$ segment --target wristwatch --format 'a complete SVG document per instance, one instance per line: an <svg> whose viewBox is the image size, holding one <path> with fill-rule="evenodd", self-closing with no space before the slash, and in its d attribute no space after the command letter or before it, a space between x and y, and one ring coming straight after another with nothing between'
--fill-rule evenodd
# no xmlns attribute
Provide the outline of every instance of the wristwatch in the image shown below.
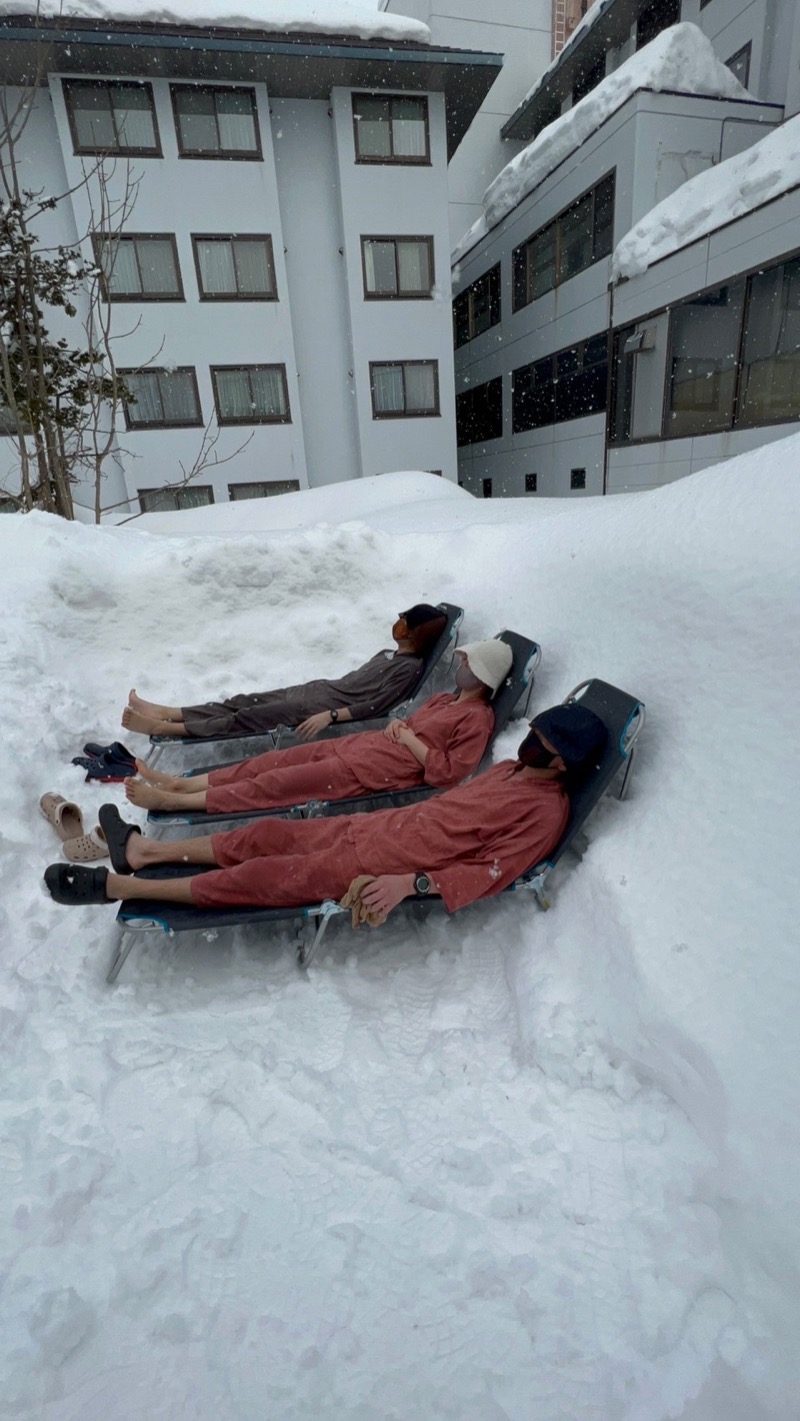
<svg viewBox="0 0 800 1421"><path fill-rule="evenodd" d="M329 713L330 715L330 723L335 725L338 721L338 716L339 714L338 709L331 709Z"/></svg>
<svg viewBox="0 0 800 1421"><path fill-rule="evenodd" d="M415 874L414 885L414 890L417 895L426 895L431 892L432 882L429 876L422 872Z"/></svg>

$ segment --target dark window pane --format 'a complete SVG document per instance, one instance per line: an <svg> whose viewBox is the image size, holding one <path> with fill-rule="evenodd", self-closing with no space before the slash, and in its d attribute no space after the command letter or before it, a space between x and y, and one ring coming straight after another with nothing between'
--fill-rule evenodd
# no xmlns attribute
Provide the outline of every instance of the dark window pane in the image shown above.
<svg viewBox="0 0 800 1421"><path fill-rule="evenodd" d="M637 23L636 34L636 44L637 50L641 49L665 29L679 22L680 18L680 0L651 0L650 4L640 13Z"/></svg>
<svg viewBox="0 0 800 1421"><path fill-rule="evenodd" d="M462 293L456 298L453 309L454 313L454 341L456 349L462 346L470 340L469 329L469 293L467 291Z"/></svg>
<svg viewBox="0 0 800 1421"><path fill-rule="evenodd" d="M476 336L489 329L491 322L491 311L490 288L488 276L475 283L471 289L471 336Z"/></svg>
<svg viewBox="0 0 800 1421"><path fill-rule="evenodd" d="M502 377L498 377L463 393L456 398L457 442L461 447L502 437L503 429L502 396Z"/></svg>
<svg viewBox="0 0 800 1421"><path fill-rule="evenodd" d="M754 275L750 280L738 421L746 423L760 423L800 418L800 257Z"/></svg>
<svg viewBox="0 0 800 1421"><path fill-rule="evenodd" d="M613 244L614 199L615 175L612 173L596 186L594 194L594 232L593 255L595 262L610 254Z"/></svg>
<svg viewBox="0 0 800 1421"><path fill-rule="evenodd" d="M559 219L558 245L559 249L558 278L559 284L592 264L593 229L592 214L592 194L590 193L581 199Z"/></svg>
<svg viewBox="0 0 800 1421"><path fill-rule="evenodd" d="M556 224L552 224L535 237L530 245L530 272L531 292L533 299L540 298L556 285Z"/></svg>
<svg viewBox="0 0 800 1421"><path fill-rule="evenodd" d="M625 344L635 330L635 326L631 325L615 333L613 347L612 376L612 407L610 427L610 443L623 443L631 438L632 419L635 355L631 352L625 353Z"/></svg>
<svg viewBox="0 0 800 1421"><path fill-rule="evenodd" d="M484 478L482 481L482 490L484 498L492 498L492 478Z"/></svg>
<svg viewBox="0 0 800 1421"><path fill-rule="evenodd" d="M538 484L538 475L535 473L525 475L525 493L536 493Z"/></svg>
<svg viewBox="0 0 800 1421"><path fill-rule="evenodd" d="M573 104L576 104L601 82L605 76L606 60L605 52L602 52L592 64L581 70L573 86L572 96Z"/></svg>
<svg viewBox="0 0 800 1421"><path fill-rule="evenodd" d="M743 86L747 89L749 82L749 78L752 46L749 42L726 62L727 66Z"/></svg>
<svg viewBox="0 0 800 1421"><path fill-rule="evenodd" d="M737 282L704 294L672 310L670 331L672 358L666 432L671 435L689 436L730 428L732 424L735 375L744 297L744 282Z"/></svg>
<svg viewBox="0 0 800 1421"><path fill-rule="evenodd" d="M578 490L585 489L586 485L586 472L585 468L572 468L570 476L570 486L571 490Z"/></svg>
<svg viewBox="0 0 800 1421"><path fill-rule="evenodd" d="M527 272L527 264L528 244L524 244L514 250L512 258L512 307L515 312L528 304L530 297L528 293Z"/></svg>

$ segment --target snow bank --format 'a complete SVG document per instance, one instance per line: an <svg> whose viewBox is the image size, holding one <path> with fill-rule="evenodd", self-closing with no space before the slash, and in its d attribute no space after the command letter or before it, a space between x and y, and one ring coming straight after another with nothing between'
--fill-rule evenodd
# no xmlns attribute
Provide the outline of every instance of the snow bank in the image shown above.
<svg viewBox="0 0 800 1421"><path fill-rule="evenodd" d="M640 51L630 57L579 102L541 131L534 140L510 161L489 186L483 197L484 213L460 241L451 256L454 263L490 229L498 223L639 89L665 90L731 99L745 99L750 96L728 68L718 59L709 40L697 26L683 22L664 31Z"/></svg>
<svg viewBox="0 0 800 1421"><path fill-rule="evenodd" d="M119 23L127 22L194 27L208 27L288 33L321 33L372 38L410 40L425 44L430 43L430 28L420 21L400 15L382 13L366 0L267 0L198 0L187 3L150 3L146 0L0 0L0 15L40 15L44 17Z"/></svg>
<svg viewBox="0 0 800 1421"><path fill-rule="evenodd" d="M795 116L770 132L753 146L689 180L649 212L618 244L612 260L612 276L615 281L641 273L658 260L701 238L722 225L750 212L800 184L800 116Z"/></svg>
<svg viewBox="0 0 800 1421"><path fill-rule="evenodd" d="M4 735L0 749L2 1133L0 1368L6 1414L30 1421L265 1421L474 1421L793 1421L798 1391L798 992L795 755L800 658L795 641L800 435L654 492L611 499L479 501L457 496L420 502L410 530L404 480L385 476L359 521L359 484L338 487L347 524L252 533L253 503L236 505L237 536L165 533L65 525L42 515L0 518L0 588L4 609ZM90 787L70 761L86 739L114 739L127 689L192 699L343 670L384 644L397 608L420 598L462 602L468 639L510 626L539 638L545 650L534 705L549 705L596 673L644 697L648 717L630 800L600 806L583 863L560 869L547 915L523 895L425 922L400 912L378 934L335 932L306 980L297 973L287 932L148 940L129 961L116 991L104 988L114 912L61 909L46 896L40 874L60 849L36 802L50 788L78 801L90 826L103 799L124 803L120 786ZM510 729L499 750L512 754L521 731Z"/></svg>

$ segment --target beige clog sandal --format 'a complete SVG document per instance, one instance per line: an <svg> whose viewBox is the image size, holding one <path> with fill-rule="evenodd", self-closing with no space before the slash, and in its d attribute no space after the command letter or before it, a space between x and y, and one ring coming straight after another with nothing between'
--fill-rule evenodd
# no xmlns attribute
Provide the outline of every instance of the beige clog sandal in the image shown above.
<svg viewBox="0 0 800 1421"><path fill-rule="evenodd" d="M93 862L109 856L109 849L104 832L98 824L91 832L64 842L63 851L66 858L75 863L84 863Z"/></svg>
<svg viewBox="0 0 800 1421"><path fill-rule="evenodd" d="M39 802L40 810L52 825L63 842L83 836L85 832L81 811L76 804L65 800L63 796L53 792L43 794Z"/></svg>

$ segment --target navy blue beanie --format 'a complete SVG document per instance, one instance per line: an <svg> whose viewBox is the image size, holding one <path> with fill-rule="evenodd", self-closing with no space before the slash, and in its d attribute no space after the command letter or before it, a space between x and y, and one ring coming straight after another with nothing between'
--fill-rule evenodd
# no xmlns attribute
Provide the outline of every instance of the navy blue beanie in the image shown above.
<svg viewBox="0 0 800 1421"><path fill-rule="evenodd" d="M605 726L596 714L577 703L555 706L542 712L531 721L531 727L541 732L556 749L570 771L578 770L599 763L607 745L608 733Z"/></svg>

